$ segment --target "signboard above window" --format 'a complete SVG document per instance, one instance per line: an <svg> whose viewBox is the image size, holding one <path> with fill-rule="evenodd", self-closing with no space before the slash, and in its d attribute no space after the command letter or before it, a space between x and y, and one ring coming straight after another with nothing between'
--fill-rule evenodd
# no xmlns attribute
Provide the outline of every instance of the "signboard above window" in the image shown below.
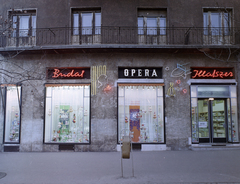
<svg viewBox="0 0 240 184"><path fill-rule="evenodd" d="M233 79L235 78L234 73L234 72L233 68L191 68L191 78L194 79Z"/></svg>
<svg viewBox="0 0 240 184"><path fill-rule="evenodd" d="M162 68L160 67L149 67L145 68L141 67L119 67L118 70L118 78L144 78L161 79L162 77Z"/></svg>
<svg viewBox="0 0 240 184"><path fill-rule="evenodd" d="M47 78L50 79L90 79L90 67L84 68L59 68L55 67L57 68L48 68L47 71Z"/></svg>

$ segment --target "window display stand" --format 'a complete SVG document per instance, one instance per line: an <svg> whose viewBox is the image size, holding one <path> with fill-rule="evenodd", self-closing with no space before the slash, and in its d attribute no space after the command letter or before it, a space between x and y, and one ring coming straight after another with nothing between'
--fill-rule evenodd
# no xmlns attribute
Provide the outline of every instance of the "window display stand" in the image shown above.
<svg viewBox="0 0 240 184"><path fill-rule="evenodd" d="M121 155L120 153L121 157L121 168L122 178L123 176L123 159L130 159L130 155L131 155L132 165L132 177L134 177L134 167L133 160L132 147L132 143L133 133L131 132L128 134L130 135L124 136L123 135L120 141ZM130 130L128 129L122 129L121 133L126 130Z"/></svg>

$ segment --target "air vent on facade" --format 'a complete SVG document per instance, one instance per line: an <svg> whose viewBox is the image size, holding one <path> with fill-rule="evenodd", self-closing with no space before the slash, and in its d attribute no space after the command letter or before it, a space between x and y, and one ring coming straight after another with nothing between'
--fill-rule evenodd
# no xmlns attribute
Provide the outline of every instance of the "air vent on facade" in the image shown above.
<svg viewBox="0 0 240 184"><path fill-rule="evenodd" d="M4 152L19 152L19 146L4 146Z"/></svg>
<svg viewBox="0 0 240 184"><path fill-rule="evenodd" d="M132 144L132 149L135 150L141 150L141 144Z"/></svg>
<svg viewBox="0 0 240 184"><path fill-rule="evenodd" d="M74 145L62 144L59 145L59 149L60 151L63 150L74 150Z"/></svg>

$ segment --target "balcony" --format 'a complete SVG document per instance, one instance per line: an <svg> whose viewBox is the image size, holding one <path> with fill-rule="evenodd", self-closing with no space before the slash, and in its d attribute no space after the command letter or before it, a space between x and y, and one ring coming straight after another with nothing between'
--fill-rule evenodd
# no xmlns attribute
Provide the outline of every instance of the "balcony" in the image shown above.
<svg viewBox="0 0 240 184"><path fill-rule="evenodd" d="M222 28L207 29L205 28L177 28L173 27L169 28L162 28L158 29L154 28L120 27L101 27L94 31L96 34L92 34L93 30L88 28L74 30L73 28L53 28L37 29L33 31L25 30L21 30L25 33L14 34L10 32L5 32L0 37L0 51L12 51L21 49L30 50L54 49L85 48L119 48L123 49L130 48L173 48L227 48L238 48L240 45L240 28L231 28L226 31ZM32 33L26 35L27 32Z"/></svg>

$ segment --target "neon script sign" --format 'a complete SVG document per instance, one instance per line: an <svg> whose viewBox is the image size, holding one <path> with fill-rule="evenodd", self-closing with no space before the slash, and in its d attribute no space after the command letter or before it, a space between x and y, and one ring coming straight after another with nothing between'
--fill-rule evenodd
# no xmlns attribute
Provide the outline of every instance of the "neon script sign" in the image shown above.
<svg viewBox="0 0 240 184"><path fill-rule="evenodd" d="M74 69L70 72L66 73L68 74L63 74L62 71L61 73L59 69L54 69L53 75L52 78L65 77L69 78L70 77L74 77L79 78L77 77L83 78L83 75L85 72L83 69L80 75L79 72L75 72Z"/></svg>
<svg viewBox="0 0 240 184"><path fill-rule="evenodd" d="M47 74L48 72L48 79L90 79L90 68L51 68L53 69L48 69Z"/></svg>
<svg viewBox="0 0 240 184"><path fill-rule="evenodd" d="M193 79L207 79L205 78L211 79L209 78L216 79L232 79L234 78L233 69L231 68L192 68L192 72L191 77Z"/></svg>

